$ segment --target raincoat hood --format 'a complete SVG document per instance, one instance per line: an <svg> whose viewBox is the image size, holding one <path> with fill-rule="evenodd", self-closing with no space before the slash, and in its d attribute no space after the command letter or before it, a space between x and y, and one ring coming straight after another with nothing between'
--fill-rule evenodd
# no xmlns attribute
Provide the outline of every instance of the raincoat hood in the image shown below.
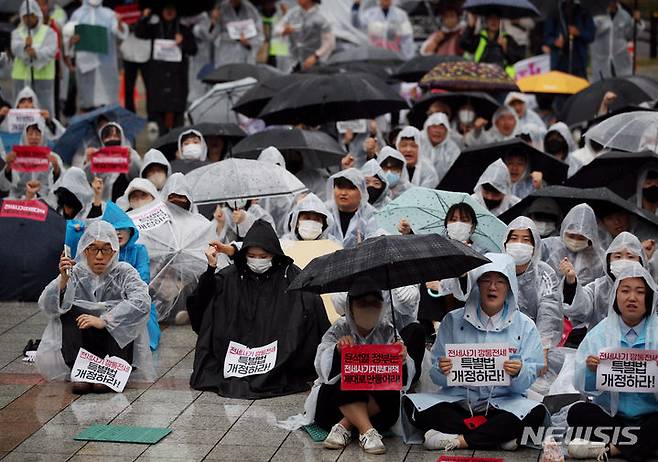
<svg viewBox="0 0 658 462"><path fill-rule="evenodd" d="M523 216L519 216L509 223L505 237L506 242L510 234L514 230L525 229L529 229L533 238L534 244L534 249L531 261L531 266L537 266L541 258L542 249L541 236L534 221L527 217ZM501 248L505 248L505 242L503 242Z"/></svg>
<svg viewBox="0 0 658 462"><path fill-rule="evenodd" d="M30 98L32 100L34 108L40 108L39 102L38 98L36 94L29 86L25 86L22 90L21 89L15 98L14 104L14 108L17 108L20 101L24 99ZM40 8L39 11L40 13Z"/></svg>
<svg viewBox="0 0 658 462"><path fill-rule="evenodd" d="M131 237L124 247L125 248L132 246L137 243L139 236L139 231L132 220L122 209L117 206L106 208L102 218L105 221L111 224L115 230L126 229L131 229Z"/></svg>
<svg viewBox="0 0 658 462"><path fill-rule="evenodd" d="M640 258L642 266L648 269L648 261L642 245L638 238L634 235L628 232L623 232L615 237L605 252L606 262L612 254L616 252L627 251Z"/></svg>
<svg viewBox="0 0 658 462"><path fill-rule="evenodd" d="M525 104L529 103L528 102L528 98L524 93L518 92L509 92L506 97L504 101L504 105L508 106L512 101L516 101L517 100L522 102Z"/></svg>
<svg viewBox="0 0 658 462"><path fill-rule="evenodd" d="M375 207L380 203L385 200L388 194L389 188L385 173L376 159L371 159L363 165L361 169L361 173L366 177L376 177L384 184L384 188L380 196L377 201L373 204Z"/></svg>
<svg viewBox="0 0 658 462"><path fill-rule="evenodd" d="M281 247L280 242L271 224L261 219L257 219L247 233L243 241L241 249L236 254L234 260L242 269L246 268L246 255L248 247L256 246L261 248L273 255L273 264L278 264L282 266L287 266L293 263L293 259L285 255Z"/></svg>
<svg viewBox="0 0 658 462"><path fill-rule="evenodd" d="M31 124L24 126L20 141L22 145L28 145L27 136L27 131L29 127L37 126L41 134L41 140L38 146L44 146L47 144L46 127L44 119L40 116L37 120L36 124Z"/></svg>
<svg viewBox="0 0 658 462"><path fill-rule="evenodd" d="M156 201L161 200L161 196L152 182L146 179L142 178L134 178L129 184L123 196L117 200L117 204L121 206L125 210L130 209L129 201L129 197L132 192L137 190L145 192L153 196L155 202Z"/></svg>
<svg viewBox="0 0 658 462"><path fill-rule="evenodd" d="M357 168L351 168L337 172L327 180L327 196L333 203L334 199L333 189L334 191L334 182L336 179L343 178L349 181L357 187L361 195L361 200L360 207L363 207L367 205L369 196L367 190L364 175Z"/></svg>
<svg viewBox="0 0 658 462"><path fill-rule="evenodd" d="M400 141L401 143L402 138L413 138L415 143L417 144L420 150L421 144L421 132L416 128L412 126L407 126L399 132L395 142L396 149L399 149Z"/></svg>
<svg viewBox="0 0 658 462"><path fill-rule="evenodd" d="M323 215L325 219L325 222L322 233L318 239L327 239L328 230L332 228L334 221L333 216L322 201L314 193L309 193L294 207L291 213L290 225L293 229L288 230L292 233L296 233L297 226L298 222L299 214L303 212L311 212Z"/></svg>
<svg viewBox="0 0 658 462"><path fill-rule="evenodd" d="M105 145L102 139L102 133L107 127L111 126L117 128L120 134L121 141L120 146L125 146L130 147L130 143L125 136L124 131L120 124L111 121L98 130L97 135L99 140L104 147Z"/></svg>
<svg viewBox="0 0 658 462"><path fill-rule="evenodd" d="M162 152L156 149L152 148L147 151L143 159L143 165L140 171L140 177L145 178L144 173L149 166L154 165L160 165L166 168L167 172L167 177L172 175L170 162L167 159Z"/></svg>
<svg viewBox="0 0 658 462"><path fill-rule="evenodd" d="M446 128L447 132L446 136L444 140L441 144L445 143L450 138L451 128L450 122L446 114L442 112L438 112L430 115L425 122L423 127L423 131L429 142L429 135L427 131L429 127L437 125L442 125ZM400 138L398 135L398 141ZM414 128L412 127L406 127L409 128Z"/></svg>
<svg viewBox="0 0 658 462"><path fill-rule="evenodd" d="M508 168L502 159L498 159L487 167L479 179L474 189L474 193L478 193L483 185L488 183L494 187L500 192L506 195L506 196L511 195L512 187L512 183Z"/></svg>
<svg viewBox="0 0 658 462"><path fill-rule="evenodd" d="M106 273L113 268L118 262L120 248L117 234L113 225L106 221L100 220L96 220L87 225L84 232L79 241L75 260L77 265L79 265L91 273L92 269L88 267L84 251L88 247L95 241L108 242L114 251L113 255L105 270Z"/></svg>
<svg viewBox="0 0 658 462"><path fill-rule="evenodd" d="M516 123L514 128L511 134L506 137L510 138L517 135L519 130L519 119L514 109L507 105L502 105L495 111L492 117L492 125L493 123L492 129L500 133L498 129L495 124L499 117L505 114L511 114L514 118Z"/></svg>
<svg viewBox="0 0 658 462"><path fill-rule="evenodd" d="M189 185L185 176L181 172L176 172L169 177L160 194L163 202L167 202L170 194L174 194L184 196L187 198L190 203L190 207L189 211L193 213L197 212L197 207L193 201L193 196Z"/></svg>
<svg viewBox="0 0 658 462"><path fill-rule="evenodd" d="M635 200L637 207L643 208L643 185L650 171L658 173L658 162L650 162L644 167L640 171L638 175L637 180Z"/></svg>
<svg viewBox="0 0 658 462"><path fill-rule="evenodd" d="M567 125L563 122L557 122L549 127L546 133L545 138L552 132L556 132L560 134L567 144L569 152L568 152L567 156L574 152L577 148L576 144Z"/></svg>
<svg viewBox="0 0 658 462"><path fill-rule="evenodd" d="M279 166L285 169L286 165L285 158L277 148L272 146L270 146L262 150L257 160L266 162L274 164Z"/></svg>
<svg viewBox="0 0 658 462"><path fill-rule="evenodd" d="M70 167L56 184L55 189L55 194L59 188L65 189L72 193L80 203L83 208L92 201L94 193L88 182L87 177L84 171L77 167Z"/></svg>
<svg viewBox="0 0 658 462"><path fill-rule="evenodd" d="M382 307L379 314L379 318L377 324L365 338L360 334L353 315L350 298L348 296L344 316L349 328L352 334L357 341L357 343L369 343L370 340L381 336L381 332L387 332L390 328L390 324L386 316L387 310L391 309L390 305L386 301L382 301Z"/></svg>
<svg viewBox="0 0 658 462"><path fill-rule="evenodd" d="M560 231L560 235L563 242L566 234L567 233L579 234L584 236L592 242L592 247L596 249L600 248L597 219L593 210L589 205L583 203L575 206L568 212L564 219Z"/></svg>
<svg viewBox="0 0 658 462"><path fill-rule="evenodd" d="M190 134L193 134L199 138L200 138L200 142L202 147L202 154L197 160L202 161L206 161L207 157L208 147L207 149L207 144L203 135L197 130L193 129L189 129L184 131L179 135L177 144L178 146L178 152L181 158L183 158L182 153L182 141L184 137Z"/></svg>
<svg viewBox="0 0 658 462"><path fill-rule="evenodd" d="M19 15L21 18L28 13L28 3L29 5L29 13L35 15L38 19L38 24L43 24L43 15L41 10L36 0L24 0L21 4L19 11ZM25 27L22 21L20 26Z"/></svg>
<svg viewBox="0 0 658 462"><path fill-rule="evenodd" d="M403 166L400 175L400 180L397 184L405 185L410 181L408 172L407 167L407 163L405 157L398 150L393 148L389 146L386 146L381 149L376 158L377 164L381 167L384 162L389 158L392 158L402 162Z"/></svg>

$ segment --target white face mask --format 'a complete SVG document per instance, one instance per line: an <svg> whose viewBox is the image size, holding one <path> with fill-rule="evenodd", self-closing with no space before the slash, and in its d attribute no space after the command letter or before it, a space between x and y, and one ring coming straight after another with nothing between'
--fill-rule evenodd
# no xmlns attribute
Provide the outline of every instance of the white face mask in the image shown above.
<svg viewBox="0 0 658 462"><path fill-rule="evenodd" d="M618 278L622 271L633 263L635 263L634 261L625 259L621 259L619 260L615 260L610 262L610 273L612 273L615 278Z"/></svg>
<svg viewBox="0 0 658 462"><path fill-rule="evenodd" d="M552 222L539 221L535 221L535 223L538 229L539 233L542 238L547 237L553 233L556 229L556 224Z"/></svg>
<svg viewBox="0 0 658 462"><path fill-rule="evenodd" d="M314 240L318 238L321 234L323 230L323 224L319 222L312 220L300 220L298 223L297 230L300 237L304 240Z"/></svg>
<svg viewBox="0 0 658 462"><path fill-rule="evenodd" d="M246 259L248 268L253 272L257 274L262 274L267 271L272 267L272 258L253 258L247 257Z"/></svg>
<svg viewBox="0 0 658 462"><path fill-rule="evenodd" d="M381 309L373 308L360 308L358 309L352 309L352 313L355 324L359 327L365 330L369 331L375 328L378 324L380 320L381 313Z"/></svg>
<svg viewBox="0 0 658 462"><path fill-rule="evenodd" d="M192 143L183 146L181 155L183 159L190 160L199 160L202 158L204 149L202 145L198 143Z"/></svg>
<svg viewBox="0 0 658 462"><path fill-rule="evenodd" d="M472 123L475 119L475 112L470 110L460 110L458 113L459 120L461 123L468 124Z"/></svg>
<svg viewBox="0 0 658 462"><path fill-rule="evenodd" d="M138 209L152 202L153 200L154 199L150 199L146 198L148 199L134 199L129 202L131 208L134 209Z"/></svg>
<svg viewBox="0 0 658 462"><path fill-rule="evenodd" d="M515 242L506 244L506 253L512 257L516 265L524 265L528 263L532 258L534 251L534 247L531 245L523 243L516 243Z"/></svg>
<svg viewBox="0 0 658 462"><path fill-rule="evenodd" d="M578 240L569 238L565 236L563 239L565 246L571 251L576 253L586 249L589 245L587 240Z"/></svg>
<svg viewBox="0 0 658 462"><path fill-rule="evenodd" d="M166 173L162 172L156 172L147 177L147 179L153 183L158 191L162 189L165 184L167 180L167 176Z"/></svg>
<svg viewBox="0 0 658 462"><path fill-rule="evenodd" d="M102 0L87 0L89 5L93 7L96 7L101 5L102 4Z"/></svg>
<svg viewBox="0 0 658 462"><path fill-rule="evenodd" d="M452 222L447 224L447 229L448 237L455 240L465 243L470 239L472 226L471 224L457 221L458 222Z"/></svg>

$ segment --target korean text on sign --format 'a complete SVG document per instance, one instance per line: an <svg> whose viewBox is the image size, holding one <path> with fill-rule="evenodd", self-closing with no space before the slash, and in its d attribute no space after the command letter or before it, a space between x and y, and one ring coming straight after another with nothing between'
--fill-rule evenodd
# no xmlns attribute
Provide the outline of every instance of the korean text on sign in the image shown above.
<svg viewBox="0 0 658 462"><path fill-rule="evenodd" d="M128 214L140 232L151 230L171 221L171 217L166 205L162 202L158 201L156 204L147 206L143 211L142 208L129 212Z"/></svg>
<svg viewBox="0 0 658 462"><path fill-rule="evenodd" d="M15 145L12 149L16 154L16 158L12 163L12 169L18 172L46 172L49 168L49 162L48 157L51 151L50 148L43 146L29 146Z"/></svg>
<svg viewBox="0 0 658 462"><path fill-rule="evenodd" d="M82 348L81 348L72 369L70 378L72 382L82 382L102 384L107 386L117 392L122 392L127 383L132 370L132 366L122 359L114 356L110 357L101 358Z"/></svg>
<svg viewBox="0 0 658 462"><path fill-rule="evenodd" d="M611 348L602 350L599 354L600 363L597 369L596 383L598 390L607 391L643 393L658 393L658 387L656 383L656 378L658 374L658 350L633 349L627 348Z"/></svg>
<svg viewBox="0 0 658 462"><path fill-rule="evenodd" d="M510 349L506 344L446 344L446 357L452 360L452 368L447 380L447 386L510 386L510 377L504 370L503 364L509 357Z"/></svg>
<svg viewBox="0 0 658 462"><path fill-rule="evenodd" d="M47 219L48 213L48 206L44 203L38 200L18 200L4 199L0 208L0 218L20 218L43 222Z"/></svg>
<svg viewBox="0 0 658 462"><path fill-rule="evenodd" d="M11 133L21 133L26 126L36 124L41 117L42 117L39 109L10 109L7 115L7 124L8 128L7 131Z"/></svg>
<svg viewBox="0 0 658 462"><path fill-rule="evenodd" d="M244 377L254 375L258 375L266 373L273 369L276 363L278 347L278 340L261 347L250 348L237 342L231 341L228 347L224 363L224 377Z"/></svg>
<svg viewBox="0 0 658 462"><path fill-rule="evenodd" d="M96 153L92 154L91 165L91 170L92 174L103 173L128 173L130 158L130 151L128 147L122 146L108 146L100 148Z"/></svg>
<svg viewBox="0 0 658 462"><path fill-rule="evenodd" d="M398 344L393 345L362 345L343 347L341 351L342 364L341 373L341 390L402 390L403 370L402 346Z"/></svg>

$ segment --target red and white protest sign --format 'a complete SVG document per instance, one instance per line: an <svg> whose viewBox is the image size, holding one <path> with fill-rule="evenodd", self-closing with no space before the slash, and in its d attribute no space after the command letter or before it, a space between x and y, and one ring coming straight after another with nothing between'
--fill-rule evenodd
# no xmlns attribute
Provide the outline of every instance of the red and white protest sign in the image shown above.
<svg viewBox="0 0 658 462"><path fill-rule="evenodd" d="M48 213L48 206L39 200L16 200L4 199L0 208L0 218L23 218L42 222L46 220Z"/></svg>
<svg viewBox="0 0 658 462"><path fill-rule="evenodd" d="M132 366L124 360L116 356L101 358L80 347L79 352L71 372L70 378L72 382L82 382L103 384L117 392L122 392L126 385L130 376L132 370Z"/></svg>
<svg viewBox="0 0 658 462"><path fill-rule="evenodd" d="M369 345L346 346L342 348L341 353L342 360L341 375L341 390L401 390L403 385L403 366L402 345L398 344L387 345L375 344Z"/></svg>
<svg viewBox="0 0 658 462"><path fill-rule="evenodd" d="M278 351L278 340L275 341L265 346L250 348L237 342L230 341L225 358L224 365L224 378L235 377L247 377L247 376L264 374L270 371L275 367Z"/></svg>
<svg viewBox="0 0 658 462"><path fill-rule="evenodd" d="M125 146L107 146L100 149L92 155L91 164L91 174L102 173L127 173L129 169L130 153L129 148Z"/></svg>
<svg viewBox="0 0 658 462"><path fill-rule="evenodd" d="M138 2L133 4L123 5L119 5L114 7L114 11L118 14L119 18L126 24L131 25L137 23L141 17L141 13Z"/></svg>
<svg viewBox="0 0 658 462"><path fill-rule="evenodd" d="M633 393L658 393L658 384L656 378L658 374L658 351L630 348L606 348L599 352L599 358L600 362L597 368L597 390Z"/></svg>
<svg viewBox="0 0 658 462"><path fill-rule="evenodd" d="M509 359L509 354L517 352L506 344L490 343L482 344L446 344L446 357L452 360L452 368L447 380L447 386L510 386L510 377L504 370L504 362Z"/></svg>
<svg viewBox="0 0 658 462"><path fill-rule="evenodd" d="M44 172L49 170L49 162L48 157L51 151L50 148L43 146L30 146L14 145L13 150L16 154L16 159L12 162L11 167L14 171L21 172L26 172L30 173L35 172Z"/></svg>

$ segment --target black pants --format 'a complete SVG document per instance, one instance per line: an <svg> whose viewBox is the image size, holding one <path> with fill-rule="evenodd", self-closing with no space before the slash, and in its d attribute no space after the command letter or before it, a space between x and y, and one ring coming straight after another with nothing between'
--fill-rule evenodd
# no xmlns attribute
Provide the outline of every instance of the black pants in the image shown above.
<svg viewBox="0 0 658 462"><path fill-rule="evenodd" d="M396 391L342 391L340 388L340 381L333 385L322 384L319 391L318 399L316 408L315 423L324 429L328 431L344 417L339 408L344 405L358 403L367 403L371 397L377 404L380 409L378 414L370 417L370 421L377 430L381 432L386 431L395 424L399 417L400 403L400 392Z"/></svg>
<svg viewBox="0 0 658 462"><path fill-rule="evenodd" d="M172 129L183 126L184 122L184 112L172 112L173 116L173 124L170 129L167 125L167 117L165 112L149 112L149 120L157 123L159 131L159 136L162 136L167 133Z"/></svg>
<svg viewBox="0 0 658 462"><path fill-rule="evenodd" d="M407 415L414 426L425 432L432 429L451 434L463 435L464 439L470 448L477 449L488 449L497 448L502 444L521 437L524 427L536 428L543 425L546 411L542 405L535 407L525 418L520 419L510 412L490 407L486 416L486 423L472 430L465 425L464 420L471 417L470 412L462 407L457 403L439 403L421 412L417 411L411 400L405 397L403 403ZM476 415L484 415L484 413L476 413Z"/></svg>
<svg viewBox="0 0 658 462"><path fill-rule="evenodd" d="M422 364L425 351L425 331L422 325L416 321L407 325L400 331L400 335L407 349L407 352L414 362L415 368L415 374L411 383L416 383L420 377L422 370Z"/></svg>
<svg viewBox="0 0 658 462"><path fill-rule="evenodd" d="M624 444L616 444L613 439L614 430L602 431L620 451L624 459L632 461L643 461L649 459L658 445L656 438L658 434L658 412L644 415L636 419L625 418L619 415L611 417L599 406L592 403L581 402L573 405L569 410L567 421L569 425L573 429L572 438L580 437L595 441L603 441L592 433L595 427L639 427L641 428L630 432L639 439L635 445ZM617 430L619 443L628 442L628 438Z"/></svg>
<svg viewBox="0 0 658 462"><path fill-rule="evenodd" d="M130 111L135 112L134 90L137 80L138 73L141 73L143 81L146 81L146 63L138 63L125 61L123 62L124 68L124 82L125 104L125 108Z"/></svg>
<svg viewBox="0 0 658 462"><path fill-rule="evenodd" d="M81 330L77 326L76 318L82 314L88 314L87 312L75 307L59 317L62 325L62 355L67 366L72 368L74 364L80 348L83 348L97 356L103 358L106 356L116 356L132 364L133 358L133 341L122 349L106 329L102 329L90 328Z"/></svg>

